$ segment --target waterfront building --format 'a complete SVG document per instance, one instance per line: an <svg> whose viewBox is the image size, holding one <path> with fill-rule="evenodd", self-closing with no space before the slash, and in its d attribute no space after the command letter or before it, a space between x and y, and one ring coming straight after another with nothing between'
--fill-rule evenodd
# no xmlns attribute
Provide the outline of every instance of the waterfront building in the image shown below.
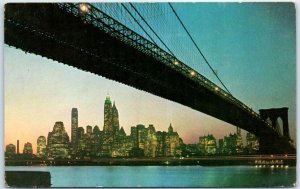
<svg viewBox="0 0 300 189"><path fill-rule="evenodd" d="M224 137L224 140L222 153L228 155L234 154L238 153L236 151L237 147L236 149L237 143L237 136L235 132L235 134L231 134L231 132L229 135Z"/></svg>
<svg viewBox="0 0 300 189"><path fill-rule="evenodd" d="M255 135L248 132L246 135L246 139L247 147L246 147L249 154L253 154L258 152L259 150L259 141L257 137Z"/></svg>
<svg viewBox="0 0 300 189"><path fill-rule="evenodd" d="M132 125L130 135L132 142L133 148L138 148L137 132L137 129L134 125L133 127Z"/></svg>
<svg viewBox="0 0 300 189"><path fill-rule="evenodd" d="M157 155L158 157L162 157L166 155L166 139L167 133L164 131L158 131L156 132L157 144Z"/></svg>
<svg viewBox="0 0 300 189"><path fill-rule="evenodd" d="M119 133L118 133L120 129L119 120L119 116L118 111L116 107L115 102L113 103L112 112L111 110L112 114L112 125L113 131L114 141L115 143L115 140L118 136Z"/></svg>
<svg viewBox="0 0 300 189"><path fill-rule="evenodd" d="M76 148L77 143L77 139L76 135L77 137L78 121L78 112L77 108L72 108L71 115L71 142L73 146L73 148Z"/></svg>
<svg viewBox="0 0 300 189"><path fill-rule="evenodd" d="M236 153L240 154L243 153L244 148L243 145L242 137L241 132L241 128L237 127L236 126L237 131L236 132Z"/></svg>
<svg viewBox="0 0 300 189"><path fill-rule="evenodd" d="M199 137L199 149L201 153L201 154L205 155L209 155L216 154L217 150L216 140L214 136L210 134L209 134L206 136Z"/></svg>
<svg viewBox="0 0 300 189"><path fill-rule="evenodd" d="M37 143L37 157L43 158L41 157L46 157L46 137L44 136L40 136L39 138L38 136Z"/></svg>
<svg viewBox="0 0 300 189"><path fill-rule="evenodd" d="M157 146L156 147L156 156L180 156L181 154L182 149L181 148L182 140L179 136L178 133L173 131L173 128L171 124L170 123L168 130L168 132L162 131L164 132L158 131L156 133L156 142Z"/></svg>
<svg viewBox="0 0 300 189"><path fill-rule="evenodd" d="M144 147L147 136L147 128L146 130L145 125L139 124L135 127L137 127L137 136L138 148L142 149L143 151L144 149Z"/></svg>
<svg viewBox="0 0 300 189"><path fill-rule="evenodd" d="M126 157L130 156L133 148L133 144L130 136L127 136L122 126L121 129L117 132L119 133L117 137L116 141L113 147L112 153L112 157Z"/></svg>
<svg viewBox="0 0 300 189"><path fill-rule="evenodd" d="M16 146L13 144L8 144L7 146L6 144L5 157L6 157L10 158L14 156L16 153Z"/></svg>
<svg viewBox="0 0 300 189"><path fill-rule="evenodd" d="M101 139L103 134L102 130L101 132L99 128L96 124L96 126L94 126L93 131L91 137L91 150L92 154L91 155L95 157L99 157L100 156L100 152L102 144L102 140Z"/></svg>
<svg viewBox="0 0 300 189"><path fill-rule="evenodd" d="M48 158L67 158L69 155L69 137L65 129L63 122L56 122L53 128L52 132L50 132L48 133L47 142L47 150Z"/></svg>
<svg viewBox="0 0 300 189"><path fill-rule="evenodd" d="M24 144L23 153L23 154L32 155L33 153L32 144L28 142Z"/></svg>
<svg viewBox="0 0 300 189"><path fill-rule="evenodd" d="M168 129L168 131L166 139L166 152L165 156L175 156L181 154L181 150L179 149L180 145L180 139L178 133L173 131L173 126L172 128L171 122Z"/></svg>
<svg viewBox="0 0 300 189"><path fill-rule="evenodd" d="M150 124L147 130L145 143L144 148L144 155L148 157L156 157L157 155L157 141L156 132L154 126L151 124Z"/></svg>
<svg viewBox="0 0 300 189"><path fill-rule="evenodd" d="M112 104L109 96L107 96L104 103L104 124L103 128L104 134L108 135L112 135L113 131L112 122Z"/></svg>
<svg viewBox="0 0 300 189"><path fill-rule="evenodd" d="M87 147L87 143L88 139L86 137L85 132L84 134L85 131L83 127L78 127L77 132L77 144L78 142L76 153L76 157L81 157L79 158L86 156Z"/></svg>
<svg viewBox="0 0 300 189"><path fill-rule="evenodd" d="M117 108L114 101L113 106L112 104L109 96L107 96L104 103L104 118L103 133L104 133L103 137L103 141L101 151L102 151L101 154L105 156L111 156L114 146L116 146L117 140L119 134L120 128L119 121L119 117Z"/></svg>

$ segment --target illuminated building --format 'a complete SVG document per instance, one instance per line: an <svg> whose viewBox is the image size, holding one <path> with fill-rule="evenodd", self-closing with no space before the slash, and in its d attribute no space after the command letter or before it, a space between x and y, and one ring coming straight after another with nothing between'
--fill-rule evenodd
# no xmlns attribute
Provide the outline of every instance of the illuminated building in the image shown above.
<svg viewBox="0 0 300 189"><path fill-rule="evenodd" d="M24 144L23 153L24 154L28 154L32 155L33 151L32 146L32 144L28 142Z"/></svg>
<svg viewBox="0 0 300 189"><path fill-rule="evenodd" d="M53 131L48 133L47 142L47 150L48 158L67 158L69 154L69 137L66 131L65 130L63 122L56 122L53 128Z"/></svg>
<svg viewBox="0 0 300 189"><path fill-rule="evenodd" d="M165 143L166 148L165 152L165 156L175 156L180 154L179 145L180 147L180 139L178 133L173 131L173 127L172 127L171 123L170 123L167 134L166 139L166 145Z"/></svg>
<svg viewBox="0 0 300 189"><path fill-rule="evenodd" d="M13 144L8 144L10 145L6 145L5 156L7 157L11 157L15 155L16 153L16 146Z"/></svg>
<svg viewBox="0 0 300 189"><path fill-rule="evenodd" d="M259 142L256 136L255 135L248 132L246 135L246 141L247 145L246 147L249 154L257 153L259 150Z"/></svg>
<svg viewBox="0 0 300 189"><path fill-rule="evenodd" d="M71 115L71 142L73 145L73 147L75 147L77 142L77 137L75 136L77 136L78 120L78 112L77 108L72 108Z"/></svg>
<svg viewBox="0 0 300 189"><path fill-rule="evenodd" d="M39 138L38 136L37 143L37 156L40 157L45 157L46 155L46 137L42 136L40 136Z"/></svg>
<svg viewBox="0 0 300 189"><path fill-rule="evenodd" d="M117 137L120 127L119 129L120 126L119 125L119 120L118 111L115 105L115 101L113 104L112 111L112 122L113 134L114 138Z"/></svg>
<svg viewBox="0 0 300 189"><path fill-rule="evenodd" d="M157 155L157 140L156 133L155 129L153 125L149 125L148 129L147 130L146 138L144 148L144 155L150 157L156 157Z"/></svg>
<svg viewBox="0 0 300 189"><path fill-rule="evenodd" d="M143 151L144 149L144 145L146 138L147 131L145 127L145 125L140 124L138 125L137 126L137 136L138 148L142 149Z"/></svg>
<svg viewBox="0 0 300 189"><path fill-rule="evenodd" d="M111 101L109 96L107 96L105 100L104 107L104 124L103 128L104 134L111 135L112 135L113 131L112 122L112 106Z"/></svg>
<svg viewBox="0 0 300 189"><path fill-rule="evenodd" d="M199 137L199 147L200 151L202 154L207 155L216 154L217 150L216 140L214 136L209 134L206 136Z"/></svg>

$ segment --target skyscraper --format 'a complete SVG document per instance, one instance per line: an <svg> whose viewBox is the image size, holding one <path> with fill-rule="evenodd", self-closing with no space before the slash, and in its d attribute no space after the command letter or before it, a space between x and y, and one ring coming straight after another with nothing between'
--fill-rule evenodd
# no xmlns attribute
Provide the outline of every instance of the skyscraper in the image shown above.
<svg viewBox="0 0 300 189"><path fill-rule="evenodd" d="M112 135L111 134L113 133L112 120L112 104L109 96L107 96L104 104L104 124L103 128L104 134Z"/></svg>
<svg viewBox="0 0 300 189"><path fill-rule="evenodd" d="M115 138L116 136L117 135L120 128L119 127L119 120L118 111L115 105L115 101L113 104L112 111L112 120L113 134Z"/></svg>
<svg viewBox="0 0 300 189"><path fill-rule="evenodd" d="M105 134L107 139L113 143L117 141L115 140L118 138L118 134L120 129L118 112L114 101L113 106L112 104L109 96L107 96L105 100L104 107L104 124L103 128L104 134Z"/></svg>
<svg viewBox="0 0 300 189"><path fill-rule="evenodd" d="M38 136L37 143L37 156L40 157L45 157L46 155L46 137L42 136L40 136L39 138Z"/></svg>
<svg viewBox="0 0 300 189"><path fill-rule="evenodd" d="M68 157L69 151L69 137L66 131L65 130L63 122L58 121L55 124L52 131L48 133L47 142L47 151L48 157L57 158L64 158Z"/></svg>
<svg viewBox="0 0 300 189"><path fill-rule="evenodd" d="M76 143L77 141L76 132L77 134L78 124L78 112L77 108L72 108L71 117L71 142L73 145L73 147Z"/></svg>

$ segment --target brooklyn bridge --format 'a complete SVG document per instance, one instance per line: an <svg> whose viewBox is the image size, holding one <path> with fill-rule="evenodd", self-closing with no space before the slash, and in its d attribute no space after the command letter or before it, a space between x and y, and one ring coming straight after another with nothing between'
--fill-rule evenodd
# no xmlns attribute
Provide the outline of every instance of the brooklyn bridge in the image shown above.
<svg viewBox="0 0 300 189"><path fill-rule="evenodd" d="M109 15L93 4L81 3L45 3L41 4L35 3L11 3L5 5L5 43L10 46L60 62L67 65L111 79L181 104L241 128L254 134L259 138L261 153L270 154L295 154L296 150L290 138L287 107L268 109L263 108L257 113L232 95L214 71L222 86L217 85L180 60L165 44L161 38L159 45L153 41L151 36L146 37L139 34ZM281 134L276 125L276 121L280 117L284 123ZM169 4L171 9L178 18L184 28L184 24L178 16L173 6ZM203 58L206 59L198 47L197 47ZM125 11L129 9L124 4Z"/></svg>

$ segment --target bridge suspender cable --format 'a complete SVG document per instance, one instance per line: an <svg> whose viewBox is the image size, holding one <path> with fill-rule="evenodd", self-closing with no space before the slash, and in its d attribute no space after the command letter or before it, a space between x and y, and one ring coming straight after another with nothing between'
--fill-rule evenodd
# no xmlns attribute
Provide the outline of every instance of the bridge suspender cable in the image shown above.
<svg viewBox="0 0 300 189"><path fill-rule="evenodd" d="M174 54L163 41L154 30L148 23L140 13L135 7L132 3L129 3L130 5L141 18L144 22L154 34L159 40L166 48L176 59L176 56Z"/></svg>
<svg viewBox="0 0 300 189"><path fill-rule="evenodd" d="M175 15L184 29L190 38L197 49L198 51L201 55L205 61L206 63L212 71L217 78L228 93L231 94L227 88L218 76L217 74L211 66L203 54L198 46L189 32L183 23L180 18L171 4L172 3L168 3Z"/></svg>
<svg viewBox="0 0 300 189"><path fill-rule="evenodd" d="M131 13L126 6L122 3L121 4L123 7L134 20L144 32L150 39L154 44L158 46L153 39L143 27L138 21Z"/></svg>

